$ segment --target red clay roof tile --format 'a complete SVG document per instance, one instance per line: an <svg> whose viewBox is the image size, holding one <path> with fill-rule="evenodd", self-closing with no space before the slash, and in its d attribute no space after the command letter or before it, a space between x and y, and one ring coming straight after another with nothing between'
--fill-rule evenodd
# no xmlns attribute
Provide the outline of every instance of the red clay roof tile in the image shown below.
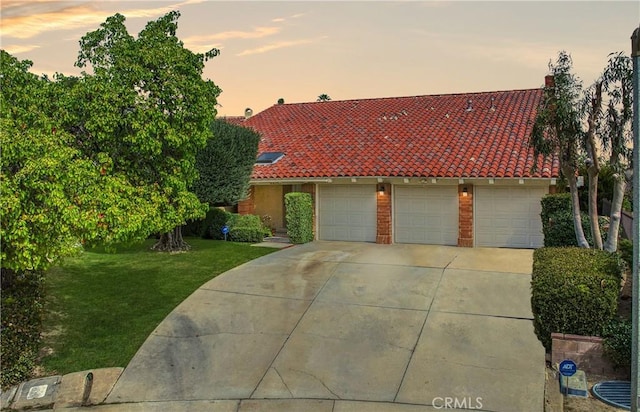
<svg viewBox="0 0 640 412"><path fill-rule="evenodd" d="M536 159L537 172L531 172L534 161L528 142L542 94L542 89L508 91L318 102L276 105L247 119L236 123L256 129L262 136L258 152L277 151L285 153L285 157L273 165L255 165L252 179L318 177L496 177L517 178L540 177L546 178L557 177L559 172L557 159Z"/></svg>

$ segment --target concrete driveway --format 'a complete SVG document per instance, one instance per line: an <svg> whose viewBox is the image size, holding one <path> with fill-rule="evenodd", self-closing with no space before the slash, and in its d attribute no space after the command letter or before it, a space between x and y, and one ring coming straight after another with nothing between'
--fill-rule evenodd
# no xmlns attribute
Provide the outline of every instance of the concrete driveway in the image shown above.
<svg viewBox="0 0 640 412"><path fill-rule="evenodd" d="M172 312L148 338L118 380L103 409L126 410L253 411L320 411L335 412L358 411L416 411L470 409L492 411L542 411L544 394L544 349L534 335L530 305L530 277L533 251L412 245L384 245L342 242L315 242L285 249L233 269L206 283Z"/></svg>

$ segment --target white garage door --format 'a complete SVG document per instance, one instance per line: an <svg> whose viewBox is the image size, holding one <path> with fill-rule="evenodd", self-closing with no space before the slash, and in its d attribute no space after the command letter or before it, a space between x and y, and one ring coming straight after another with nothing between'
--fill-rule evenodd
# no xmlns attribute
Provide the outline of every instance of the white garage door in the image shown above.
<svg viewBox="0 0 640 412"><path fill-rule="evenodd" d="M376 238L377 207L375 185L327 185L319 186L318 199L318 212L319 220L318 224L319 234L318 239L325 240L362 241L375 242Z"/></svg>
<svg viewBox="0 0 640 412"><path fill-rule="evenodd" d="M540 217L541 207L540 203L541 199L549 190L545 187L493 187L475 186L474 228L475 246L526 248L535 248L543 246L542 226Z"/></svg>
<svg viewBox="0 0 640 412"><path fill-rule="evenodd" d="M458 238L458 210L457 187L428 187L394 186L395 198L395 223L394 227L395 241L399 243L411 243L449 245L456 245Z"/></svg>

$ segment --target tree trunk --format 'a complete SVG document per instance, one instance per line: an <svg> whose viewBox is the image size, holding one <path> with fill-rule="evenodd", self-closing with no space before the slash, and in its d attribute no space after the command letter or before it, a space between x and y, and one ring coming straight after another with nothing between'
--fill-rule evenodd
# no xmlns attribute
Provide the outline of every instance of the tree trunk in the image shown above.
<svg viewBox="0 0 640 412"><path fill-rule="evenodd" d="M183 239L181 230L182 226L178 226L169 232L161 234L160 238L156 244L152 248L152 250L168 252L175 252L186 251L190 249L190 245L187 244Z"/></svg>
<svg viewBox="0 0 640 412"><path fill-rule="evenodd" d="M564 175L566 176L569 184L572 202L572 206L574 227L577 242L579 247L586 248L590 247L585 237L582 225L578 192L575 171L571 168L564 167L563 170Z"/></svg>
<svg viewBox="0 0 640 412"><path fill-rule="evenodd" d="M616 174L614 176L615 180L613 196L611 207L610 223L607 240L604 246L604 250L614 253L617 249L622 206L626 184L624 175Z"/></svg>
<svg viewBox="0 0 640 412"><path fill-rule="evenodd" d="M598 189L599 163L598 147L596 143L596 121L600 115L602 102L602 82L595 82L595 88L591 98L591 109L588 116L588 130L585 136L585 145L587 150L588 160L592 164L588 164L588 171L589 183L588 194L589 198L588 205L588 210L592 237L595 248L601 250L603 246L597 207Z"/></svg>
<svg viewBox="0 0 640 412"><path fill-rule="evenodd" d="M598 178L599 172L597 167L592 166L588 168L589 185L588 192L589 197L588 208L590 222L590 226L594 247L601 250L603 247L601 232L599 224L599 218L597 205L598 189Z"/></svg>

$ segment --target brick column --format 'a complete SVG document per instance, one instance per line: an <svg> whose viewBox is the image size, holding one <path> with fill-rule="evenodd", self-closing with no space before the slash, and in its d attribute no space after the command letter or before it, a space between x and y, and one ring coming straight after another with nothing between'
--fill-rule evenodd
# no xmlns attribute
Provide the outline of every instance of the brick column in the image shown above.
<svg viewBox="0 0 640 412"><path fill-rule="evenodd" d="M459 226L458 247L473 247L473 186L469 184L463 184L458 186L459 212ZM463 189L467 189L465 194Z"/></svg>
<svg viewBox="0 0 640 412"><path fill-rule="evenodd" d="M318 239L316 237L316 183L306 183L301 185L301 191L305 193L310 193L312 200L312 220L314 239Z"/></svg>
<svg viewBox="0 0 640 412"><path fill-rule="evenodd" d="M255 206L254 201L255 197L254 193L255 189L253 185L249 189L248 198L241 200L238 204L237 210L240 215L247 215L254 214L255 210Z"/></svg>
<svg viewBox="0 0 640 412"><path fill-rule="evenodd" d="M380 185L384 187L384 193L378 192L376 193L377 199L377 230L376 243L383 244L390 244L392 243L391 200L391 184L387 183L382 184L376 184L376 191Z"/></svg>

